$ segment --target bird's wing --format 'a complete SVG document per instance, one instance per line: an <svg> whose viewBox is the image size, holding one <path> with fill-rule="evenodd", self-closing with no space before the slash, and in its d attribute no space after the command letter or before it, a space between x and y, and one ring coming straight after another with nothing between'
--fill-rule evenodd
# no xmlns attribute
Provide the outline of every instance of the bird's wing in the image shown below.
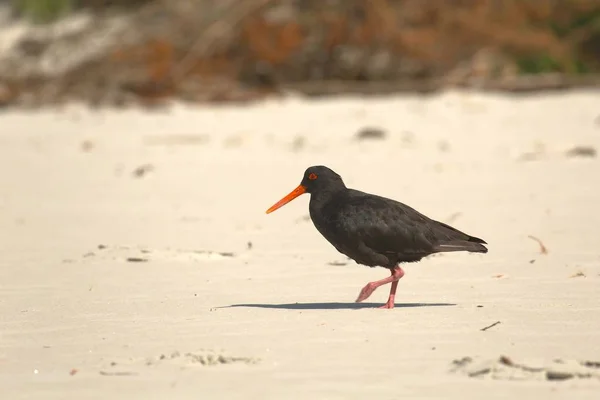
<svg viewBox="0 0 600 400"><path fill-rule="evenodd" d="M430 225L433 221L410 207L398 202L378 196L366 194L362 195L355 192L336 213L336 223L338 232L345 232L349 240L363 244L377 253L382 254L397 255L399 254L421 256L431 252L433 245Z"/></svg>

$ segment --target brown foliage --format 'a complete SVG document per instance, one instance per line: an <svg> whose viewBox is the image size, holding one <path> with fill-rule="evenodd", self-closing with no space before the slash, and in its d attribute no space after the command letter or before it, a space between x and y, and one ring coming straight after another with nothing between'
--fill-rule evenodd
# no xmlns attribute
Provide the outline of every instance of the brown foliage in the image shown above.
<svg viewBox="0 0 600 400"><path fill-rule="evenodd" d="M501 64L488 67L488 73L513 66L522 57L541 57L553 61L558 71L573 72L573 62L586 61L592 70L600 64L597 48L600 41L600 2L592 0L342 0L325 2L321 0L289 1L250 1L232 2L231 10L244 6L249 12L227 25L229 38L219 52L191 54L192 64L202 63L203 74L210 74L214 62L213 74L221 74L225 63L230 65L228 69L250 83L263 82L267 74L269 81L299 81L315 79L372 80L443 76L474 59L482 48L492 55L488 62ZM576 24L587 16L595 18L596 24ZM228 24L228 14L224 13L222 18L212 24ZM165 71L165 65L159 63L153 70ZM202 31L196 34L202 41ZM191 67L189 73L199 70Z"/></svg>
<svg viewBox="0 0 600 400"><path fill-rule="evenodd" d="M74 79L94 80L94 91L106 86L155 101L174 95L189 98L226 99L232 91L232 81L237 86L272 88L280 84L320 82L391 82L440 82L444 84L461 84L475 80L509 80L520 74L556 72L566 74L600 71L600 0L248 0L139 0L152 12L140 12L130 26L140 40L117 46L111 55L83 66L68 77L71 88Z"/></svg>

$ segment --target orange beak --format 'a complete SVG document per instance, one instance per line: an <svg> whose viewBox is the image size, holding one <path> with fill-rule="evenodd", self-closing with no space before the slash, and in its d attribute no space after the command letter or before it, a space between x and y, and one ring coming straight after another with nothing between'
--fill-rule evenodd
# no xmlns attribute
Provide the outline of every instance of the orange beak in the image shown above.
<svg viewBox="0 0 600 400"><path fill-rule="evenodd" d="M297 197L305 193L306 193L306 187L302 185L299 185L299 186L272 206L265 212L268 214L274 211L288 203Z"/></svg>

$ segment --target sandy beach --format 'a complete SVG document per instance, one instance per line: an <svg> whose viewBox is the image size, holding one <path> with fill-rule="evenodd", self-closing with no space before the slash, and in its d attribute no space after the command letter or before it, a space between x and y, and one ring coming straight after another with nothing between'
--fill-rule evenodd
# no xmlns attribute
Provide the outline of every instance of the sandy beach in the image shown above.
<svg viewBox="0 0 600 400"><path fill-rule="evenodd" d="M600 392L600 158L592 150L600 151L600 93L582 92L519 96L450 92L432 96L346 97L312 100L292 96L246 105L197 106L176 104L160 110L93 110L77 105L42 111L1 111L0 116L0 398L5 399L342 399L597 399ZM406 266L393 310L375 309L387 300L388 287L382 287L365 303L353 303L365 283L386 277L388 270L357 265L338 252L315 230L308 216L308 195L267 216L264 211L299 183L307 166L325 164L340 174L348 186L399 200L430 216L489 242L489 254L443 254ZM360 130L380 129L380 136L360 138Z"/></svg>

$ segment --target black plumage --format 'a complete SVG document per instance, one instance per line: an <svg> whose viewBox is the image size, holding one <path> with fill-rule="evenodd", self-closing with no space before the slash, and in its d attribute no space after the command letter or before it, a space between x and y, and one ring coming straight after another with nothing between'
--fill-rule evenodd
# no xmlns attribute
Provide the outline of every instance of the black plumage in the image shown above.
<svg viewBox="0 0 600 400"><path fill-rule="evenodd" d="M392 277L379 281L369 283L361 292L357 301L365 300L378 286L392 282L392 288L386 308L392 308L397 282L405 273L398 264L408 262L416 262L429 255L441 252L466 251L470 252L487 253L486 242L479 238L469 235L441 222L433 220L404 204L394 200L347 188L339 174L324 166L312 166L307 169L299 186L266 212L271 212L304 193L311 193L309 208L311 218L316 228L340 253L344 254L360 264L372 267L379 266L390 269Z"/></svg>

